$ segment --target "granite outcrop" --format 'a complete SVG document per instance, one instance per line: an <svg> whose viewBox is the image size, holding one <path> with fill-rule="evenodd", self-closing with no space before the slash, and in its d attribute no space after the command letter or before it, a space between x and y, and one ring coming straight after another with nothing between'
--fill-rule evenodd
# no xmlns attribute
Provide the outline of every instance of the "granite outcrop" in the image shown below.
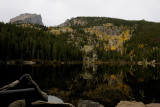
<svg viewBox="0 0 160 107"><path fill-rule="evenodd" d="M20 14L19 16L13 17L15 18L10 19L10 23L22 24L27 23L32 24L36 24L43 25L42 19L41 15L26 13L24 14Z"/></svg>

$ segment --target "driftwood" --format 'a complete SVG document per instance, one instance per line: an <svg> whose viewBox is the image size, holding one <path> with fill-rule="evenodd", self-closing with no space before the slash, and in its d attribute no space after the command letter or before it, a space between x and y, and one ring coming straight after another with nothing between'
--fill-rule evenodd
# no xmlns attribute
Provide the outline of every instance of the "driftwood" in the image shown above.
<svg viewBox="0 0 160 107"><path fill-rule="evenodd" d="M48 100L48 95L42 91L41 90L38 85L34 82L29 74L25 74L19 79L21 80L17 80L1 88L0 89L0 106L3 105L3 107L35 107L75 107L71 104L67 103L49 103Z"/></svg>

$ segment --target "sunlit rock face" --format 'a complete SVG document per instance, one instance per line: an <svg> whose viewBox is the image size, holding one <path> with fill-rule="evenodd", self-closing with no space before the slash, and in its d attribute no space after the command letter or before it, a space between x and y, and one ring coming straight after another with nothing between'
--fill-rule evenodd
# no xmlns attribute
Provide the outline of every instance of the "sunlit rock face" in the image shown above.
<svg viewBox="0 0 160 107"><path fill-rule="evenodd" d="M10 23L22 24L25 23L36 24L43 25L42 19L41 15L34 14L24 13L26 14L22 14L11 19L10 18Z"/></svg>

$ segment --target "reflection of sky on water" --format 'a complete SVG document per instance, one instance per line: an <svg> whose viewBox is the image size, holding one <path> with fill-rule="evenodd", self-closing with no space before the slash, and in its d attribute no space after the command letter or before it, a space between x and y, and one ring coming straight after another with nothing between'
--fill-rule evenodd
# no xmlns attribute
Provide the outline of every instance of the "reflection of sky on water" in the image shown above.
<svg viewBox="0 0 160 107"><path fill-rule="evenodd" d="M48 96L48 102L51 103L64 103L61 99L55 96L49 95Z"/></svg>

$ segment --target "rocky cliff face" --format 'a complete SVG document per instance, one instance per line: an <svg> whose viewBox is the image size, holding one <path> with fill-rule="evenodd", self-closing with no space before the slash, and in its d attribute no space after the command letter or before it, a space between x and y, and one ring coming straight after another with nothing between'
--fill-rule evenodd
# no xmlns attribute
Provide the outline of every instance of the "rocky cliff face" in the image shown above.
<svg viewBox="0 0 160 107"><path fill-rule="evenodd" d="M118 24L123 21L122 20L118 20L118 21L115 19L97 17L93 18L94 17L76 17L78 18L73 18L69 20L69 19L65 21L65 22L54 28L50 28L50 32L54 34L54 35L58 35L62 33L66 33L66 32L70 33L68 36L67 43L69 43L73 44L80 49L83 53L83 61L86 62L94 62L98 61L99 56L98 55L97 50L100 51L97 49L102 49L106 51L111 51L109 50L115 51L117 50L122 56L125 51L125 50L123 46L124 43L130 39L134 30L134 26L126 25L122 23L123 24Z"/></svg>
<svg viewBox="0 0 160 107"><path fill-rule="evenodd" d="M69 20L70 19L67 20L63 23L58 26L60 27L64 27L77 25L81 26L85 26L88 22L84 20L80 19L73 19Z"/></svg>
<svg viewBox="0 0 160 107"><path fill-rule="evenodd" d="M10 19L10 23L19 23L17 24L27 23L36 24L43 25L42 19L41 15L34 14L24 13L26 14L22 14L14 18Z"/></svg>

